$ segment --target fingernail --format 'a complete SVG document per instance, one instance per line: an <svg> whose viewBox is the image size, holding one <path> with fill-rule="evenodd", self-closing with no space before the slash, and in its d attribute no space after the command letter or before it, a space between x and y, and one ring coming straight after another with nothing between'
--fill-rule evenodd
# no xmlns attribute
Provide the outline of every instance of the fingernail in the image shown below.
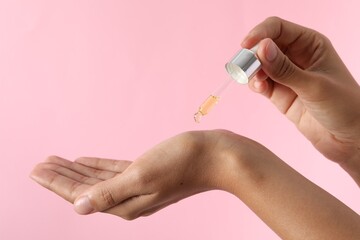
<svg viewBox="0 0 360 240"><path fill-rule="evenodd" d="M92 206L90 202L90 199L86 196L79 198L74 204L74 208L77 213L82 215L89 214L95 211L95 210Z"/></svg>
<svg viewBox="0 0 360 240"><path fill-rule="evenodd" d="M256 89L260 89L262 83L260 82L262 81L256 80L255 80L253 84L254 88Z"/></svg>
<svg viewBox="0 0 360 240"><path fill-rule="evenodd" d="M278 52L277 47L273 41L269 41L269 42L266 48L267 52L266 50L266 59L271 62L271 61L275 60L276 56L277 58L277 54Z"/></svg>

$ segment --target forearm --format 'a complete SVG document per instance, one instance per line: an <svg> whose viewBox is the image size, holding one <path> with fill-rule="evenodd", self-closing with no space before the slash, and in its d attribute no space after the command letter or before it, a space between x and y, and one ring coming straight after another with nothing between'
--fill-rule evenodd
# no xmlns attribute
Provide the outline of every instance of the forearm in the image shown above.
<svg viewBox="0 0 360 240"><path fill-rule="evenodd" d="M238 159L234 164L238 170L238 174L232 176L230 187L228 190L234 194L246 204L250 208L270 227L283 239L344 239L348 240L353 239L360 239L360 216L334 197L305 178L290 167L266 149L264 148L254 155L254 159ZM262 156L257 158L255 155Z"/></svg>

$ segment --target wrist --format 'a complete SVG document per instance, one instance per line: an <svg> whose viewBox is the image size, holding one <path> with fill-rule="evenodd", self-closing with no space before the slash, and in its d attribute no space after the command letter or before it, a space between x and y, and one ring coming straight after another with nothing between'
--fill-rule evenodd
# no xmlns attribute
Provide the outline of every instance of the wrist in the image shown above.
<svg viewBox="0 0 360 240"><path fill-rule="evenodd" d="M253 171L252 169L250 156L251 152L257 152L256 147L257 149L261 145L251 140L226 130L213 130L209 131L194 132L199 133L192 136L193 141L195 147L192 147L194 154L195 152L194 159L200 160L200 164L198 169L194 170L192 175L196 176L196 182L203 187L209 189L218 189L233 193L240 175L241 176L247 172Z"/></svg>
<svg viewBox="0 0 360 240"><path fill-rule="evenodd" d="M212 174L213 181L215 181L217 190L218 189L226 191L239 197L240 192L244 192L244 189L252 190L251 188L262 186L266 179L267 171L273 166L270 166L279 160L277 156L260 144L252 140L227 131L228 142L225 147L219 148L221 150L217 150L216 161L222 165L216 168L216 172Z"/></svg>

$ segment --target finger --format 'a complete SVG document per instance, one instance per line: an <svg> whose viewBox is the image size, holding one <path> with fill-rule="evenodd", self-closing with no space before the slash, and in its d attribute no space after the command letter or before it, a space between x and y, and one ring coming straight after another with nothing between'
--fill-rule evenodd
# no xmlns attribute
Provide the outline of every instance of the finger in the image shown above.
<svg viewBox="0 0 360 240"><path fill-rule="evenodd" d="M103 180L97 179L99 178L94 178L82 175L77 172L76 172L71 169L64 167L60 165L48 162L40 163L38 167L41 168L46 171L52 171L58 174L73 180L77 182L89 185L94 185L102 181Z"/></svg>
<svg viewBox="0 0 360 240"><path fill-rule="evenodd" d="M261 94L270 99L272 103L276 106L279 111L287 116L291 120L295 123L297 123L294 118L294 114L298 116L301 111L297 114L293 112L295 111L290 111L289 112L290 108L296 109L294 108L294 103L298 103L296 100L298 95L293 91L289 88L283 85L277 83L269 79L264 80L252 79L249 83L250 89L254 91Z"/></svg>
<svg viewBox="0 0 360 240"><path fill-rule="evenodd" d="M260 42L257 55L262 64L262 70L273 80L290 88L296 92L303 92L311 86L313 86L313 80L309 73L301 69L296 65L285 55L282 52L277 46L271 39L265 39Z"/></svg>
<svg viewBox="0 0 360 240"><path fill-rule="evenodd" d="M260 41L265 38L269 38L276 42L278 46L282 47L289 46L302 36L310 34L313 30L304 27L299 25L282 19L277 17L270 17L252 29L243 41L241 45L246 48L251 48Z"/></svg>
<svg viewBox="0 0 360 240"><path fill-rule="evenodd" d="M269 79L265 72L261 69L260 70L252 79L251 78L248 85L251 90L257 93L259 93L267 97L269 97L272 89L273 82Z"/></svg>
<svg viewBox="0 0 360 240"><path fill-rule="evenodd" d="M273 81L269 80L264 80L252 79L249 83L249 88L253 91L257 93L259 93L265 96L265 97L269 97L271 93L273 85Z"/></svg>
<svg viewBox="0 0 360 240"><path fill-rule="evenodd" d="M76 159L75 162L84 165L97 169L102 170L111 171L121 173L132 163L131 161L121 160L117 160L101 158L89 157L83 157Z"/></svg>
<svg viewBox="0 0 360 240"><path fill-rule="evenodd" d="M267 79L268 77L266 73L261 69L255 74L254 79L256 79L262 81Z"/></svg>
<svg viewBox="0 0 360 240"><path fill-rule="evenodd" d="M324 46L330 47L331 45L325 36L312 29L307 28L285 20L275 17L270 17L250 31L250 32L241 45L246 48L251 48L262 40L268 38L272 39L283 53L285 53L293 62L296 65L303 69L314 68L319 58L324 55Z"/></svg>
<svg viewBox="0 0 360 240"><path fill-rule="evenodd" d="M284 85L273 82L273 89L269 97L272 103L276 106L279 111L289 117L288 113L292 113L292 111L289 112L289 110L292 106L296 99L298 99L298 95L293 91Z"/></svg>
<svg viewBox="0 0 360 240"><path fill-rule="evenodd" d="M99 183L90 188L90 189L76 200L74 206L75 211L81 214L87 214L100 211L104 211L117 205L122 202L135 196L145 195L151 193L147 193L145 189L141 187L136 173L132 172L133 173L119 175L113 178Z"/></svg>
<svg viewBox="0 0 360 240"><path fill-rule="evenodd" d="M117 174L117 172L111 171L106 170L106 171L90 167L76 162L72 162L57 156L49 156L46 161L47 162L57 164L66 168L68 168L82 175L86 176L103 180L106 180L113 177Z"/></svg>
<svg viewBox="0 0 360 240"><path fill-rule="evenodd" d="M76 198L87 189L91 186L90 185L84 184L62 175L54 171L48 169L44 169L40 164L34 168L30 175L31 178L44 187L55 193L69 202L73 203Z"/></svg>

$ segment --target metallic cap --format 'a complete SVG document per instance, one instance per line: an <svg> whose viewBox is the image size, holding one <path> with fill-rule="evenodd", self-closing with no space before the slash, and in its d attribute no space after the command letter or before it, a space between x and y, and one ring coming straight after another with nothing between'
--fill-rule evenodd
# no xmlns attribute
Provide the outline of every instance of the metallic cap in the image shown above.
<svg viewBox="0 0 360 240"><path fill-rule="evenodd" d="M241 84L247 84L250 79L260 70L261 66L261 64L256 55L252 50L246 49L242 49L227 63L226 63L225 67L232 79Z"/></svg>

